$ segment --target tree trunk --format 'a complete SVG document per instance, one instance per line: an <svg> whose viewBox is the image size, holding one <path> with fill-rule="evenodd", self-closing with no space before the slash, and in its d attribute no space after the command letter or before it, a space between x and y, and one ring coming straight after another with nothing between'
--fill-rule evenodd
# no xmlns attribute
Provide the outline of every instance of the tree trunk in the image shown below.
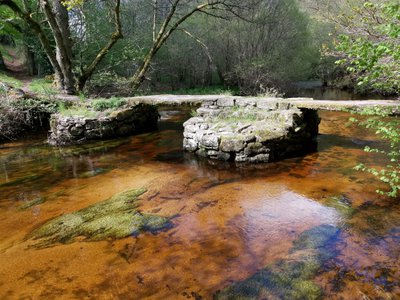
<svg viewBox="0 0 400 300"><path fill-rule="evenodd" d="M220 80L220 83L223 85L225 85L226 81L224 74L224 73L219 65L217 63L216 67L217 73Z"/></svg>
<svg viewBox="0 0 400 300"><path fill-rule="evenodd" d="M209 6L212 7L218 4L223 3L217 0L214 2L207 2L199 5L195 7L191 10L187 12L176 21L173 25L169 26L171 21L176 13L176 10L181 0L174 0L172 4L169 12L167 16L166 16L157 36L153 41L153 44L147 55L145 57L142 63L135 73L131 80L131 87L134 92L138 89L145 79L145 75L149 68L152 60L158 51L164 44L173 32L184 22L190 17L197 12L201 11Z"/></svg>
<svg viewBox="0 0 400 300"><path fill-rule="evenodd" d="M134 92L137 91L145 79L145 76L150 66L152 60L154 56L157 52L158 50L153 47L149 53L147 54L142 63L135 73L132 79L131 87Z"/></svg>
<svg viewBox="0 0 400 300"><path fill-rule="evenodd" d="M36 68L34 53L31 51L27 45L25 45L26 66L27 73L29 76L33 76L37 75L37 66Z"/></svg>
<svg viewBox="0 0 400 300"><path fill-rule="evenodd" d="M42 0L41 4L43 11L45 14L56 43L56 59L61 70L61 72L56 72L56 79L58 80L58 84L62 91L68 94L74 94L76 90L75 91L74 79L72 71L72 52L67 9L59 0L53 0L53 7L50 5L48 0Z"/></svg>
<svg viewBox="0 0 400 300"><path fill-rule="evenodd" d="M7 6L26 22L31 30L36 34L50 62L57 76L58 76L62 79L63 78L60 66L59 65L50 42L46 34L43 30L40 25L37 21L33 19L30 13L21 9L16 3L10 0L0 0L0 4Z"/></svg>
<svg viewBox="0 0 400 300"><path fill-rule="evenodd" d="M25 9L21 8L14 0L0 0L0 6L4 5L8 7L18 15L28 24L30 28L37 36L54 70L57 84L60 90L70 94L76 93L75 85L75 81L72 70L72 63L73 59L72 54L72 42L69 27L69 18L67 8L62 4L63 0L40 0L39 4L49 26L56 45L55 51L46 33L42 27L40 22L33 18L31 13ZM121 0L115 0L114 17L116 30L112 35L109 42L101 49L92 62L82 73L78 81L79 90L82 90L87 80L91 77L97 66L104 58L117 41L122 38L122 34L120 16L120 4Z"/></svg>
<svg viewBox="0 0 400 300"><path fill-rule="evenodd" d="M0 52L0 70L5 70L6 69L3 57L1 51Z"/></svg>
<svg viewBox="0 0 400 300"><path fill-rule="evenodd" d="M56 58L61 67L63 75L63 90L68 94L74 94L76 90L75 89L75 82L72 70L72 43L69 26L69 21L68 12L65 6L58 0L53 0L53 11L56 22L61 33L62 39L62 45L63 49L57 46L56 49ZM67 56L65 59L63 56L64 52Z"/></svg>

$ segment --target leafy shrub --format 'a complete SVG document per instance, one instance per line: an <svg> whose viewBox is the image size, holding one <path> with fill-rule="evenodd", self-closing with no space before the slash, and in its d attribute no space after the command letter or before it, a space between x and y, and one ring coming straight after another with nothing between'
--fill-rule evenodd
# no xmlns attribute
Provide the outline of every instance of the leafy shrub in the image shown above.
<svg viewBox="0 0 400 300"><path fill-rule="evenodd" d="M120 107L126 104L127 103L126 100L121 99L116 97L113 97L109 99L99 99L93 100L91 105L94 110L97 111L104 111L108 109L115 109Z"/></svg>
<svg viewBox="0 0 400 300"><path fill-rule="evenodd" d="M59 113L65 116L79 116L91 118L100 116L101 115L108 115L112 111L117 109L127 104L127 101L116 97L113 97L109 99L96 99L89 101L82 101L68 104L62 103L59 106Z"/></svg>
<svg viewBox="0 0 400 300"><path fill-rule="evenodd" d="M237 94L238 90L227 88L223 86L217 85L213 86L204 87L192 88L185 88L179 89L172 91L168 91L167 94L182 95L225 95L229 96Z"/></svg>
<svg viewBox="0 0 400 300"><path fill-rule="evenodd" d="M400 94L400 44L399 40L400 34L400 6L398 1L385 0L381 3L363 2L362 6L355 6L350 8L351 12L349 15L344 14L342 17L342 22L336 22L345 24L345 34L339 36L336 46L336 50L343 57L336 63L345 66L348 72L355 77L359 88L391 94Z"/></svg>
<svg viewBox="0 0 400 300"><path fill-rule="evenodd" d="M356 123L359 125L376 131L374 132L389 144L389 149L372 148L368 146L364 148L364 152L375 153L379 153L384 155L388 158L389 162L387 165L379 169L360 163L354 169L370 173L386 184L390 190L388 191L377 190L378 194L394 197L400 196L400 117L398 116L387 118L391 113L391 109L372 108L374 109L365 109L358 114L370 116L366 121L360 121L354 117L349 120Z"/></svg>

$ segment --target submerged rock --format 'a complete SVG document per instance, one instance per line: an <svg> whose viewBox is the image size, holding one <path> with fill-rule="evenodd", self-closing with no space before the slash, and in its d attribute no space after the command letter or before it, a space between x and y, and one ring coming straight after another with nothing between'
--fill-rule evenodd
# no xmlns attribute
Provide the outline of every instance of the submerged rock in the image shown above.
<svg viewBox="0 0 400 300"><path fill-rule="evenodd" d="M72 242L78 237L84 237L86 241L91 241L104 240L110 238L116 239L138 234L145 231L149 231L154 233L170 227L171 225L169 218L142 213L137 210L138 204L138 197L147 191L144 189L132 190L117 194L109 199L92 205L76 212L60 216L46 223L42 226L31 233L30 237L39 242L34 246L43 247L58 243L68 243Z"/></svg>
<svg viewBox="0 0 400 300"><path fill-rule="evenodd" d="M339 195L335 196L329 197L321 201L327 206L333 208L348 219L350 217L357 211L353 208L351 199L350 199L345 195Z"/></svg>
<svg viewBox="0 0 400 300"><path fill-rule="evenodd" d="M46 199L43 197L39 197L32 200L28 201L27 201L23 204L19 206L20 211L21 210L24 210L40 204L44 203Z"/></svg>
<svg viewBox="0 0 400 300"><path fill-rule="evenodd" d="M247 279L236 283L216 293L213 299L317 299L321 299L323 296L322 290L313 280L325 263L335 255L335 251L329 248L337 241L340 232L338 228L324 224L303 232L295 242L289 252L290 254L288 258L279 261L262 269Z"/></svg>

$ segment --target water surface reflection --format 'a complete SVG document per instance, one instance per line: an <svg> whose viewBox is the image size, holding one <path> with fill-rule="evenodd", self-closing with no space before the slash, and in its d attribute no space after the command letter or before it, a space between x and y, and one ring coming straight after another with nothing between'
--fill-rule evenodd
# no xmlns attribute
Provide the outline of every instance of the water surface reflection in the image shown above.
<svg viewBox="0 0 400 300"><path fill-rule="evenodd" d="M219 291L220 298L232 291L243 292L229 287L249 285L254 293L257 280L245 281L259 274L269 274L269 280L286 273L287 289L278 284L258 287L257 297L275 298L299 295L305 291L320 289L325 299L399 298L400 214L399 202L377 196L374 190L380 185L373 177L352 170L357 161L384 165L384 158L362 152L364 145L379 143L373 135L359 128L345 126L349 116L345 113L323 112L318 152L276 163L249 166L203 160L182 152L182 121L189 117L189 110L163 113L159 131L129 138L61 149L51 148L43 143L43 138L2 145L0 149L0 253L0 296L4 299L34 298L155 299L211 298ZM139 211L172 217L173 228L156 234L147 233L118 240L61 244L42 249L31 248L33 242L29 237L30 232L54 217L79 210L122 191L146 186L148 191L141 197ZM312 267L307 266L307 278L290 268L299 261L312 262ZM321 257L320 252L330 254Z"/></svg>

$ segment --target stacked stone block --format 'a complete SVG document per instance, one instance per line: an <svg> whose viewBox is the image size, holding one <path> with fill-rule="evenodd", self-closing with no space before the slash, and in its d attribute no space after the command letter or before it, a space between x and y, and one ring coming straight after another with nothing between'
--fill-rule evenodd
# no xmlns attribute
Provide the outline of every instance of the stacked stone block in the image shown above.
<svg viewBox="0 0 400 300"><path fill-rule="evenodd" d="M310 109L301 109L291 104L291 99L263 98L241 98L237 99L229 98L223 98L214 100L207 100L197 111L197 115L184 123L184 137L183 146L186 151L193 152L200 156L219 160L254 163L275 161L284 158L297 155L315 149L318 131L319 119L317 111Z"/></svg>

